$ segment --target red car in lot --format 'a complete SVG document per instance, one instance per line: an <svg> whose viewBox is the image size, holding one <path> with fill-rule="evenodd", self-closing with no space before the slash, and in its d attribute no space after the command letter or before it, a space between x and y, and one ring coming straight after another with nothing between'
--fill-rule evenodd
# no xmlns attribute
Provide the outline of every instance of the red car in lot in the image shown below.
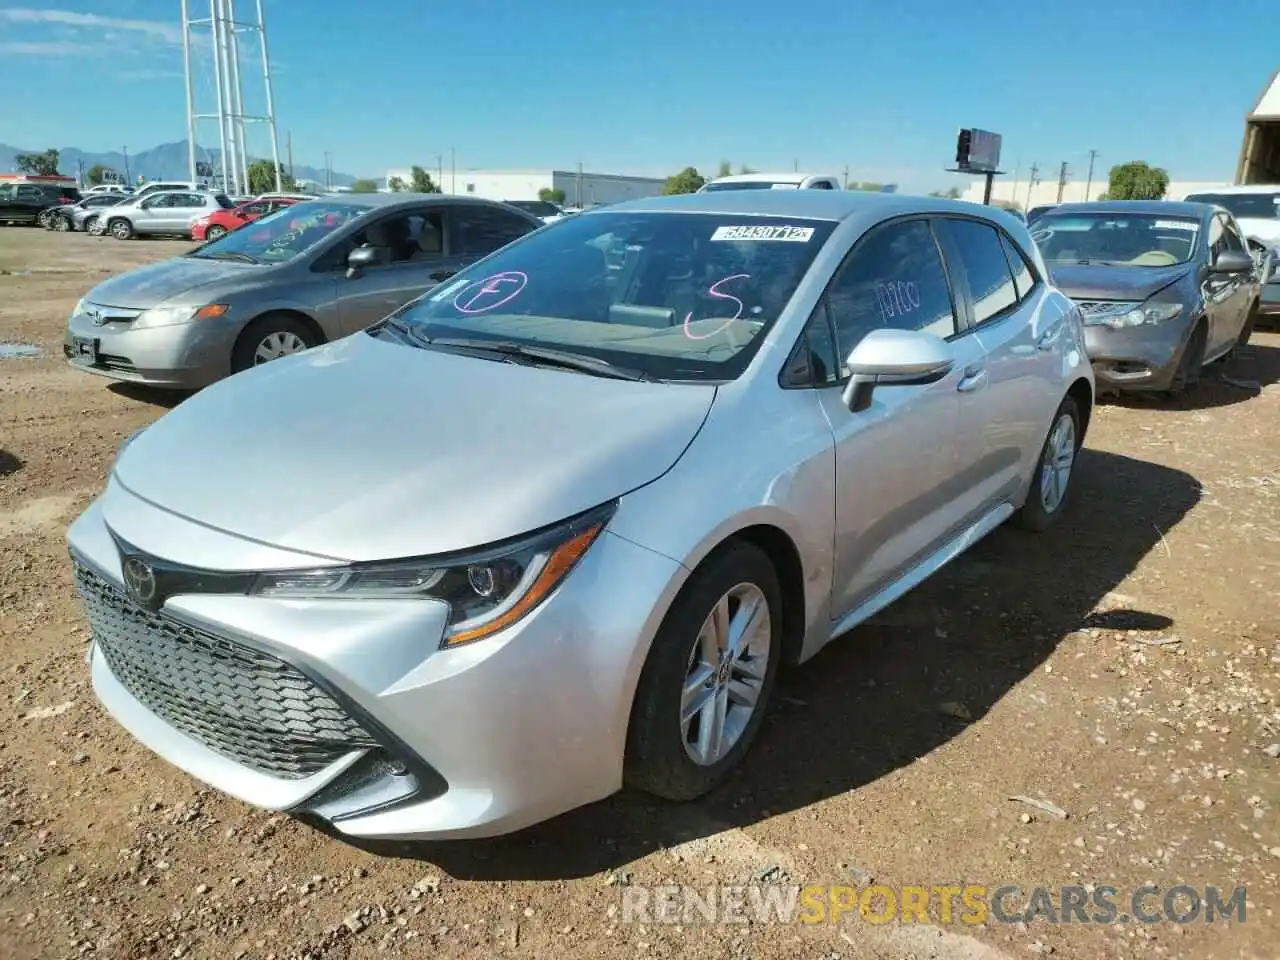
<svg viewBox="0 0 1280 960"><path fill-rule="evenodd" d="M296 196L278 195L265 195L227 210L220 210L195 221L192 226L192 239L199 242L210 242L257 219L308 198Z"/></svg>

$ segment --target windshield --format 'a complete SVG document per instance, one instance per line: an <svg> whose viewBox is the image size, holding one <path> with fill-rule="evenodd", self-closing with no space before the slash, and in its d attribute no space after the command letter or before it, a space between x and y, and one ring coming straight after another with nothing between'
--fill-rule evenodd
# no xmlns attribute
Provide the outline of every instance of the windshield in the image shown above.
<svg viewBox="0 0 1280 960"><path fill-rule="evenodd" d="M1035 219L1032 235L1046 261L1153 267L1171 266L1189 261L1195 253L1200 226L1198 219L1143 213L1058 213L1048 212Z"/></svg>
<svg viewBox="0 0 1280 960"><path fill-rule="evenodd" d="M505 201L508 205L513 206L537 217L559 216L562 212L550 202L541 201L515 200L517 201Z"/></svg>
<svg viewBox="0 0 1280 960"><path fill-rule="evenodd" d="M316 201L309 201L292 205L256 220L251 225L229 232L188 255L200 258L228 257L274 263L289 260L313 246L370 208L362 205Z"/></svg>
<svg viewBox="0 0 1280 960"><path fill-rule="evenodd" d="M1210 204L1225 208L1238 219L1280 219L1280 193L1255 193L1221 194L1206 193L1190 195L1184 199L1189 202L1196 202Z"/></svg>
<svg viewBox="0 0 1280 960"><path fill-rule="evenodd" d="M427 338L471 338L550 348L623 366L661 380L727 380L741 375L835 226L830 221L700 214L603 212L568 218L551 230L533 232L458 275L409 306L396 317L420 340Z"/></svg>
<svg viewBox="0 0 1280 960"><path fill-rule="evenodd" d="M713 182L704 185L703 192L714 192L736 190L765 189L799 189L799 183L794 181L749 180L751 181L735 181Z"/></svg>

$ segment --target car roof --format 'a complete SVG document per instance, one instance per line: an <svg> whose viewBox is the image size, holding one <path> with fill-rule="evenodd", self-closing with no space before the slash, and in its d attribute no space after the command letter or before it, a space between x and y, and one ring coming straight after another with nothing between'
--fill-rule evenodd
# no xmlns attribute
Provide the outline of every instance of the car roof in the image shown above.
<svg viewBox="0 0 1280 960"><path fill-rule="evenodd" d="M1100 212L1162 214L1173 216L1194 217L1198 218L1204 216L1210 205L1194 202L1155 200L1127 200L1123 201L1100 201L1084 203L1063 203L1055 206L1055 213L1085 213Z"/></svg>
<svg viewBox="0 0 1280 960"><path fill-rule="evenodd" d="M852 216L888 217L924 213L950 213L985 216L1005 214L999 208L942 198L852 191L743 190L739 191L718 191L636 199L609 205L603 213L631 212L690 213L751 216L792 217L821 220L840 221ZM587 210L581 216L595 215L595 211Z"/></svg>
<svg viewBox="0 0 1280 960"><path fill-rule="evenodd" d="M1231 185L1194 191L1187 196L1204 195L1262 194L1271 194L1280 192L1280 184L1252 184L1250 185Z"/></svg>

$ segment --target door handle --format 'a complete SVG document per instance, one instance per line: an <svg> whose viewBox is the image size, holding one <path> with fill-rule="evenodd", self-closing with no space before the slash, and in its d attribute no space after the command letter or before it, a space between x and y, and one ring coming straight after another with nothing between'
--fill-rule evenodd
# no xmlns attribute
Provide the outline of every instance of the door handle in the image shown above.
<svg viewBox="0 0 1280 960"><path fill-rule="evenodd" d="M957 391L965 393L969 393L977 391L986 385L988 381L988 375L985 368L974 366L966 369L963 377L957 385Z"/></svg>
<svg viewBox="0 0 1280 960"><path fill-rule="evenodd" d="M442 282L449 279L456 274L457 271L453 270L439 270L429 274L429 279L438 282Z"/></svg>

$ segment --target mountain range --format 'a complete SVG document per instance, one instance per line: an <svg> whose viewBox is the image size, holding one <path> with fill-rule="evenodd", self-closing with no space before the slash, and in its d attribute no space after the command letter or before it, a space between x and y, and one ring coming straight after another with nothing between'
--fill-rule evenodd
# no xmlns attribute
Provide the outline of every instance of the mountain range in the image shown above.
<svg viewBox="0 0 1280 960"><path fill-rule="evenodd" d="M187 140L174 141L135 153L131 151L127 159L121 151L91 152L74 147L59 147L59 173L70 176L78 176L82 165L85 173L95 164L101 164L123 173L127 170L132 180L143 174L148 180L171 179L186 180L189 174ZM16 159L18 155L43 152L0 144L0 172L16 172ZM295 163L292 171L295 178L325 183L325 173L323 169ZM196 157L217 167L221 153L217 148L208 149L200 148ZM357 178L349 174L330 171L331 182L336 186L350 185ZM287 164L287 160L282 154L281 162Z"/></svg>

